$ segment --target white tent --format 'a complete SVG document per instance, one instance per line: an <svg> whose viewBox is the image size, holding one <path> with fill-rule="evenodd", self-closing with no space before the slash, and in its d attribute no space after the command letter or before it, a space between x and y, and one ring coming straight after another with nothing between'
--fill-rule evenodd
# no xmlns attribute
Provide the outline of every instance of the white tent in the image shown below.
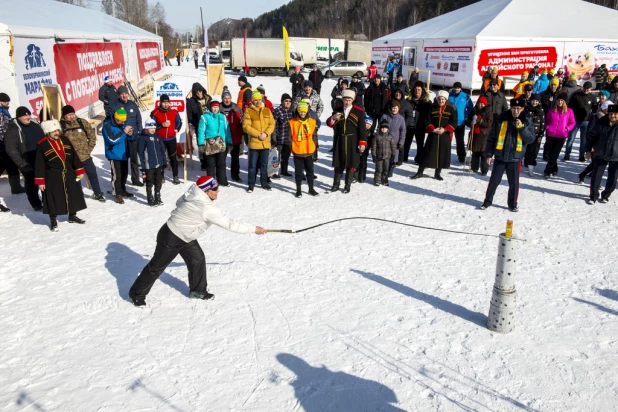
<svg viewBox="0 0 618 412"><path fill-rule="evenodd" d="M618 16L618 11L579 0L483 0L468 6L374 40L372 44L373 58L378 65L384 65L389 56L402 57L404 64L404 74L416 66L431 73L431 83L449 86L458 80L467 88L480 88L482 75L488 66L499 66L501 76L517 76L537 64L542 68L564 67L577 74L579 80L588 80L596 66L604 63L613 71L618 71L618 36L614 29Z"/></svg>
<svg viewBox="0 0 618 412"><path fill-rule="evenodd" d="M12 111L20 105L29 107L36 114L42 105L41 83L59 84L66 102L73 105L79 114L95 114L101 111L102 104L98 100L98 90L105 76L110 76L117 85L126 80L131 80L136 86L149 72L154 76L164 70L162 38L154 34L107 15L102 12L49 0L3 0L0 18L0 90L10 95Z"/></svg>

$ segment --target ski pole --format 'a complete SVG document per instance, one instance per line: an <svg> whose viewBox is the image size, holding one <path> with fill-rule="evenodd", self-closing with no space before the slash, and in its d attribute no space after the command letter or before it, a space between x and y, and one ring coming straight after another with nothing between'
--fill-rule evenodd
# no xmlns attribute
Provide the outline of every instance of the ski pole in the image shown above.
<svg viewBox="0 0 618 412"><path fill-rule="evenodd" d="M271 229L265 231L268 233L296 233L292 230L283 229L273 230L269 230Z"/></svg>

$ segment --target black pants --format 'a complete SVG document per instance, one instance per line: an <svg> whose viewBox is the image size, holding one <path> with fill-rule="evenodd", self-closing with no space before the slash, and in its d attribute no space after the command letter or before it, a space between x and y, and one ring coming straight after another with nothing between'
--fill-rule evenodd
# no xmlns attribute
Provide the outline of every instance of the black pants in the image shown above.
<svg viewBox="0 0 618 412"><path fill-rule="evenodd" d="M146 189L148 196L152 196L152 189L154 186L155 193L160 193L162 187L163 179L163 167L148 169L145 170L146 177L145 181L146 185Z"/></svg>
<svg viewBox="0 0 618 412"><path fill-rule="evenodd" d="M388 174L390 163L390 159L386 159L378 160L376 158L375 164L374 183L384 183L388 182Z"/></svg>
<svg viewBox="0 0 618 412"><path fill-rule="evenodd" d="M524 158L524 165L527 166L535 166L538 164L537 163L536 159L540 150L541 144L536 140L532 143L527 145L527 146Z"/></svg>
<svg viewBox="0 0 618 412"><path fill-rule="evenodd" d="M465 137L465 125L463 124L456 127L455 131L456 149L458 159L461 163L465 162L466 156L466 147L464 139Z"/></svg>
<svg viewBox="0 0 618 412"><path fill-rule="evenodd" d="M415 163L420 164L422 164L425 139L425 131L422 129L416 129L415 134L416 143L417 149L416 154L414 159Z"/></svg>
<svg viewBox="0 0 618 412"><path fill-rule="evenodd" d="M178 170L177 147L177 142L176 138L167 140L163 140L169 160L169 164L170 164L172 169L173 177L178 177Z"/></svg>
<svg viewBox="0 0 618 412"><path fill-rule="evenodd" d="M19 177L19 169L5 151L0 151L0 176L6 171L9 177Z"/></svg>
<svg viewBox="0 0 618 412"><path fill-rule="evenodd" d="M82 162L82 164L88 177L91 187L95 195L102 194L95 165L91 157L90 158Z"/></svg>
<svg viewBox="0 0 618 412"><path fill-rule="evenodd" d="M126 183L128 176L128 166L129 160L110 160L111 183L112 187L112 195L121 195L126 192Z"/></svg>
<svg viewBox="0 0 618 412"><path fill-rule="evenodd" d="M131 176L131 180L132 184L140 183L140 176L141 176L139 164L139 159L137 151L138 144L137 140L133 140L129 143L131 143L131 156L130 160Z"/></svg>
<svg viewBox="0 0 618 412"><path fill-rule="evenodd" d="M30 172L25 172L21 171L24 178L24 184L28 200L30 204L33 208L37 208L42 207L41 199L39 196L39 190L38 185L35 184L35 176L34 171Z"/></svg>
<svg viewBox="0 0 618 412"><path fill-rule="evenodd" d="M484 203L490 205L492 204L495 193L502 179L504 173L506 172L509 185L508 198L508 207L511 208L517 207L519 188L519 177L521 165L521 162L504 162L496 159L493 164L490 181L488 186Z"/></svg>
<svg viewBox="0 0 618 412"><path fill-rule="evenodd" d="M281 173L288 173L289 160L291 153L291 145L287 144L283 144L281 145L277 145L277 148L279 152L281 168ZM294 159L295 165L296 163ZM313 163L312 166L313 168Z"/></svg>
<svg viewBox="0 0 618 412"><path fill-rule="evenodd" d="M583 179L589 174L593 171L594 166L593 161L586 166L586 168L579 174L579 178L582 179Z"/></svg>
<svg viewBox="0 0 618 412"><path fill-rule="evenodd" d="M177 62L177 66L180 66L181 58L182 57L178 56L176 58Z"/></svg>
<svg viewBox="0 0 618 412"><path fill-rule="evenodd" d="M307 156L293 156L295 171L295 181L298 187L302 184L303 176L306 172L306 176L309 187L313 187L314 181L314 166L313 155Z"/></svg>
<svg viewBox="0 0 618 412"><path fill-rule="evenodd" d="M406 130L406 137L404 142L403 155L403 159L399 158L404 162L408 162L409 156L409 152L416 133L416 129L408 127Z"/></svg>
<svg viewBox="0 0 618 412"><path fill-rule="evenodd" d="M603 175L607 166L609 165L607 179L605 188L601 194L602 199L608 199L616 188L616 183L618 168L618 161L613 161L609 162L593 158L593 166L592 177L590 185L590 199L596 201L599 197L599 191Z"/></svg>
<svg viewBox="0 0 618 412"><path fill-rule="evenodd" d="M368 158L370 150L367 147L367 149L363 151L360 155L360 162L356 173L357 179L360 183L364 182L366 178L366 174L368 166Z"/></svg>
<svg viewBox="0 0 618 412"><path fill-rule="evenodd" d="M157 237L157 243L153 258L150 261L144 268L132 286L129 293L138 297L145 298L150 291L155 282L167 267L179 254L187 265L189 281L189 288L191 292L196 291L207 292L206 261L203 251L196 240L187 243L172 233L167 224L164 224L159 231Z"/></svg>
<svg viewBox="0 0 618 412"><path fill-rule="evenodd" d="M226 162L227 152L223 150L222 152L215 154L205 156L206 168L207 174L210 176L216 177L220 185L224 185L224 186L228 184L226 173Z"/></svg>
<svg viewBox="0 0 618 412"><path fill-rule="evenodd" d="M198 60L196 59L194 59L195 69L198 69Z"/></svg>
<svg viewBox="0 0 618 412"><path fill-rule="evenodd" d="M471 169L475 172L479 171L479 167L482 174L487 174L488 170L488 164L483 151L479 152L473 152L471 158Z"/></svg>
<svg viewBox="0 0 618 412"><path fill-rule="evenodd" d="M240 178L240 162L239 158L241 153L242 147L242 143L237 145L233 145L230 152L231 160L231 174L232 178Z"/></svg>
<svg viewBox="0 0 618 412"><path fill-rule="evenodd" d="M558 172L558 164L557 164L560 153L566 139L562 138L556 138L547 136L547 141L546 148L548 156L548 159L546 167L544 171L545 175L550 175Z"/></svg>

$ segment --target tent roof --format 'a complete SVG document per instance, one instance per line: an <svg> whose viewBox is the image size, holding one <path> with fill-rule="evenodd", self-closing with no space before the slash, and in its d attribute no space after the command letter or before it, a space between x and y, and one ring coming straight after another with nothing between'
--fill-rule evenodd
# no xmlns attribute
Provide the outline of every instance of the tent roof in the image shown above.
<svg viewBox="0 0 618 412"><path fill-rule="evenodd" d="M109 40L126 39L139 39L150 38L160 40L159 36L112 17L100 11L95 10L50 0L2 0L0 19L0 34L8 34L20 37L38 37L42 38L58 36L64 38L102 39L104 37Z"/></svg>
<svg viewBox="0 0 618 412"><path fill-rule="evenodd" d="M375 41L396 40L456 39L468 39L505 40L538 39L560 41L568 40L585 41L618 41L618 35L614 29L618 16L618 11L579 0L483 0L470 5L377 39Z"/></svg>

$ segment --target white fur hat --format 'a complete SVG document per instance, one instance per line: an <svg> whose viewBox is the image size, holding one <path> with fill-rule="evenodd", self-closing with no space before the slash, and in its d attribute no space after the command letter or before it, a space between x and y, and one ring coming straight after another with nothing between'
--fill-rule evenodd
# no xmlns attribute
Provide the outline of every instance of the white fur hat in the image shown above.
<svg viewBox="0 0 618 412"><path fill-rule="evenodd" d="M54 120L50 120L42 122L41 125L42 129L45 134L49 134L54 131L58 130L62 130L62 128L58 120L52 119Z"/></svg>
<svg viewBox="0 0 618 412"><path fill-rule="evenodd" d="M443 97L448 100L449 98L449 93L445 90L442 90L438 91L437 95L438 99L439 97Z"/></svg>
<svg viewBox="0 0 618 412"><path fill-rule="evenodd" d="M356 95L355 91L350 89L347 89L342 92L342 99L345 98L350 98L355 99Z"/></svg>

